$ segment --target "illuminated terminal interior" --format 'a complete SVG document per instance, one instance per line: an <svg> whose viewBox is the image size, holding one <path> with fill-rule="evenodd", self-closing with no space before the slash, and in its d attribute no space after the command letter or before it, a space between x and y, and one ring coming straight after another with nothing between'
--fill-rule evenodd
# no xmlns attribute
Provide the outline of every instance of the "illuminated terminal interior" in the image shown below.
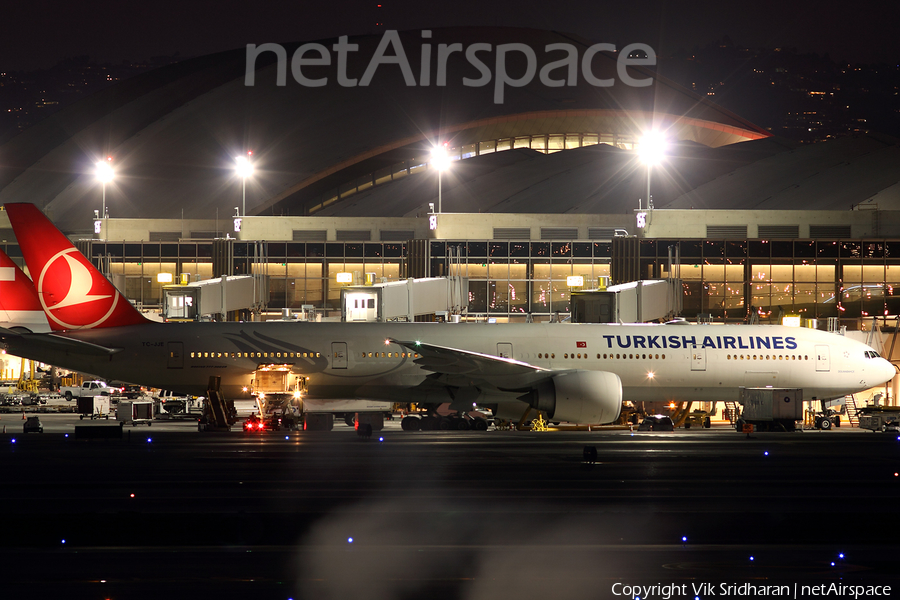
<svg viewBox="0 0 900 600"><path fill-rule="evenodd" d="M743 322L751 305L761 322L780 322L783 316L794 314L809 318L893 317L900 314L900 240L717 240L641 239L639 271L643 279L667 278L670 248L679 250L680 266L676 273L683 281L685 318L708 316L717 321ZM419 275L459 274L469 279L469 316L522 322L529 313L536 320L547 320L555 313L568 313L570 292L595 287L601 276L610 277L614 245L608 240L493 240L433 240L428 242L428 272ZM259 274L268 277L268 312L280 314L281 309L312 305L327 315L340 315L338 273L352 273L355 281L397 281L409 275L409 242L257 242L233 241L232 275ZM190 282L213 278L212 240L169 242L109 243L94 240L89 243L91 255L97 267L108 271L133 303L147 310L161 310L163 283L159 283L159 273L172 274L176 282L186 273ZM584 288L569 288L567 276L583 275ZM459 268L448 266L448 248L460 255ZM17 246L9 244L2 248L13 257L21 255Z"/></svg>

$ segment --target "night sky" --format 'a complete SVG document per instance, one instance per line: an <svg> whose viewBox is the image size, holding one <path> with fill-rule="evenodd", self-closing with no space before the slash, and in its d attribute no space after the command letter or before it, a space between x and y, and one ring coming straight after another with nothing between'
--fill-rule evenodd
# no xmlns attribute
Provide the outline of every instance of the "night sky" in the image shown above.
<svg viewBox="0 0 900 600"><path fill-rule="evenodd" d="M251 2L246 0L158 1L137 2L99 0L85 4L68 0L6 3L0 15L4 23L0 44L0 69L25 70L50 67L62 59L84 55L101 62L117 62L175 54L190 57L241 47L248 43L290 42L379 32L386 28L403 30L448 26L509 26L553 29L577 34L591 41L621 44L640 42L651 44L660 54L701 46L728 35L737 45L753 48L797 47L798 52L828 53L837 62L900 63L900 2L759 1L697 0L691 2L579 0L465 0L417 2L401 0L367 1L339 1Z"/></svg>

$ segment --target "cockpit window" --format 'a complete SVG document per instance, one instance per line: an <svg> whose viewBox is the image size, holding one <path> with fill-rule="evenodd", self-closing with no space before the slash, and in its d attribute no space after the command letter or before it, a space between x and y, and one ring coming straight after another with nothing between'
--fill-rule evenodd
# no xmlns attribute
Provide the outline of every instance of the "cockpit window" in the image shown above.
<svg viewBox="0 0 900 600"><path fill-rule="evenodd" d="M865 352L865 356L868 358L880 358L880 355L875 351L871 350Z"/></svg>

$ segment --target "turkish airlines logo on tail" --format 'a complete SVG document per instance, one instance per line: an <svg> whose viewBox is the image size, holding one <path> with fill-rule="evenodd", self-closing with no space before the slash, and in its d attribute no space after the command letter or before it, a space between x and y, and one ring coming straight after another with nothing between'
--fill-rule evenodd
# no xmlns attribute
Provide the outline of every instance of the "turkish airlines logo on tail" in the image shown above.
<svg viewBox="0 0 900 600"><path fill-rule="evenodd" d="M45 264L37 283L37 290L41 304L49 318L64 328L91 328L103 324L112 314L118 302L118 295L113 289L113 293L92 293L96 289L108 288L112 286L97 273L89 268L85 258L74 248L68 248L57 253Z"/></svg>

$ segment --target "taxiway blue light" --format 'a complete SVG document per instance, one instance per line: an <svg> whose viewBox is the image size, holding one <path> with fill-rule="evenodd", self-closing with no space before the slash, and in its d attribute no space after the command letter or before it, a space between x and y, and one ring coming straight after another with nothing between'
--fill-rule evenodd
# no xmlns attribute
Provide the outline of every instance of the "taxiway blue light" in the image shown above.
<svg viewBox="0 0 900 600"><path fill-rule="evenodd" d="M66 542L65 538L64 540L63 538L61 541L62 544L65 544Z"/></svg>
<svg viewBox="0 0 900 600"><path fill-rule="evenodd" d="M835 566L835 563L833 561L829 564L832 566Z"/></svg>
<svg viewBox="0 0 900 600"><path fill-rule="evenodd" d="M286 435L285 438L285 440L289 440L289 436Z"/></svg>
<svg viewBox="0 0 900 600"><path fill-rule="evenodd" d="M152 442L152 438L147 438L147 443L151 443Z"/></svg>
<svg viewBox="0 0 900 600"><path fill-rule="evenodd" d="M754 556L750 556L749 559L750 561L754 561Z"/></svg>
<svg viewBox="0 0 900 600"><path fill-rule="evenodd" d="M347 541L349 542L347 543L353 543L353 538L351 537L349 537Z"/></svg>
<svg viewBox="0 0 900 600"><path fill-rule="evenodd" d="M768 451L765 451L764 454L764 456L768 456L769 455Z"/></svg>
<svg viewBox="0 0 900 600"><path fill-rule="evenodd" d="M63 437L68 438L69 436L69 434L65 434L65 436Z"/></svg>
<svg viewBox="0 0 900 600"><path fill-rule="evenodd" d="M383 442L384 440L384 438L383 437L379 437L379 442Z"/></svg>
<svg viewBox="0 0 900 600"><path fill-rule="evenodd" d="M841 559L845 558L843 553L839 553L838 557Z"/></svg>
<svg viewBox="0 0 900 600"><path fill-rule="evenodd" d="M11 441L11 443L14 443L12 444L16 443L16 438L12 438Z"/></svg>
<svg viewBox="0 0 900 600"><path fill-rule="evenodd" d="M686 542L687 540L686 536L683 536L681 539L682 542Z"/></svg>

